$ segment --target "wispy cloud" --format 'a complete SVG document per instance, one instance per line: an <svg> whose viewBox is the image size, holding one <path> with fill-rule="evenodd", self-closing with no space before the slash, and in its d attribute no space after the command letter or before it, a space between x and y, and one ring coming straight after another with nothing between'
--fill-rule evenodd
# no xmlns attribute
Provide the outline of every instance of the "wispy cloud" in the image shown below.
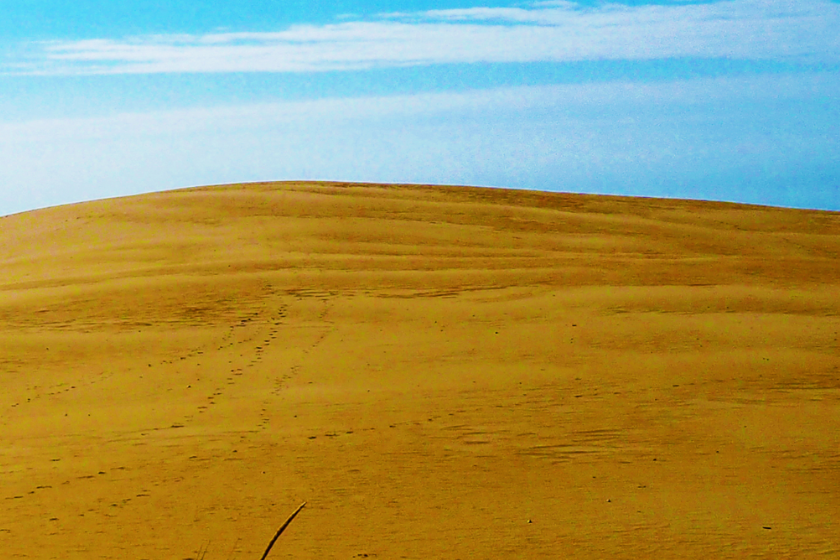
<svg viewBox="0 0 840 560"><path fill-rule="evenodd" d="M840 5L829 0L729 0L706 4L685 4L632 6L604 3L591 8L567 1L537 2L524 7L460 9L381 14L369 21L358 20L318 26L306 25L268 33L216 33L48 42L39 44L22 72L33 74L118 74L264 72L311 72L456 63L609 60L642 60L689 57L838 63L840 59Z"/></svg>
<svg viewBox="0 0 840 560"><path fill-rule="evenodd" d="M285 101L214 107L201 107L137 113L125 113L104 117L44 119L15 122L0 122L0 146L30 142L63 141L84 142L116 139L126 135L133 137L165 137L181 134L203 134L257 129L278 130L290 127L297 133L315 127L329 129L344 126L354 128L364 123L414 121L443 122L454 116L465 119L510 115L539 115L547 111L567 125L577 122L613 124L620 120L644 119L656 115L663 119L693 117L700 108L741 104L817 103L836 98L840 87L840 76L826 73L707 78L650 83L620 82L534 86L514 86L480 90L366 97L331 98L297 101Z"/></svg>
<svg viewBox="0 0 840 560"><path fill-rule="evenodd" d="M802 73L786 75L757 75L646 83L615 82L503 88L490 90L314 100L125 114L108 117L44 120L0 125L0 214L33 206L22 199L37 197L43 205L207 183L308 178L367 181L470 184L636 194L719 198L837 208L838 152L836 94L840 89L840 76L829 73Z"/></svg>

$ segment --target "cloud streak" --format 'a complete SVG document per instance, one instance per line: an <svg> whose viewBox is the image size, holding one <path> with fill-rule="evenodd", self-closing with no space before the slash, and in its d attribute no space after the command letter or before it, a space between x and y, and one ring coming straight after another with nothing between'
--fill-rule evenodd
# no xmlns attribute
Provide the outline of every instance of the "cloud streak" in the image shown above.
<svg viewBox="0 0 840 560"><path fill-rule="evenodd" d="M0 213L40 206L190 185L258 180L317 179L490 185L647 195L718 198L837 208L838 152L836 94L840 89L840 76L828 73L744 76L648 83L617 82L498 88L491 90L315 100L121 114L110 117L45 120L0 124Z"/></svg>
<svg viewBox="0 0 840 560"><path fill-rule="evenodd" d="M490 115L501 118L511 114L520 118L546 113L568 125L576 122L610 124L654 117L658 119L694 118L698 111L708 111L712 107L835 102L840 90L840 76L827 73L705 78L650 83L621 82L505 87L483 90L285 101L214 107L202 107L120 114L104 117L45 119L0 123L0 147L23 143L109 141L128 135L135 137L165 137L181 134L201 134L260 129L279 130L291 126L297 134L313 127L328 130L343 126L352 128L386 122L446 122L454 117L483 119Z"/></svg>
<svg viewBox="0 0 840 560"><path fill-rule="evenodd" d="M840 6L828 0L730 0L707 4L629 6L609 3L590 8L564 1L534 3L526 7L437 10L421 12L381 14L370 21L353 21L317 26L296 26L277 32L150 36L122 39L107 38L40 43L22 70L7 68L7 72L56 75L261 72L317 72L462 63L511 63L604 60L645 60L675 58L723 58L833 64L840 62Z"/></svg>

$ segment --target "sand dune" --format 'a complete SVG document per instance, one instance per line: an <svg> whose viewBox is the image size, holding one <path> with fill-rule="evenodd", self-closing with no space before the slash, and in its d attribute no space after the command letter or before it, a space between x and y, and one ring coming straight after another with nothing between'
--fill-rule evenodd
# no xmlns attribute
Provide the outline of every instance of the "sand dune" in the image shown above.
<svg viewBox="0 0 840 560"><path fill-rule="evenodd" d="M717 203L540 193L492 189L279 182L200 188L46 209L0 220L0 558L186 560L207 547L206 560L257 559L281 522L302 500L310 503L276 545L271 558L838 558L840 552L840 214Z"/></svg>

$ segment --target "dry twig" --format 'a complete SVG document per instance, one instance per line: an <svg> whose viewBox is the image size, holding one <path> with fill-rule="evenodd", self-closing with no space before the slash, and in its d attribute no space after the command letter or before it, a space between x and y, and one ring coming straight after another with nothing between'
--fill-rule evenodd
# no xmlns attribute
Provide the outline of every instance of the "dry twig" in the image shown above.
<svg viewBox="0 0 840 560"><path fill-rule="evenodd" d="M275 543L280 536L298 514L302 510L306 504L306 501L297 508L280 528L274 537L269 544L262 557L261 560L265 560Z"/></svg>

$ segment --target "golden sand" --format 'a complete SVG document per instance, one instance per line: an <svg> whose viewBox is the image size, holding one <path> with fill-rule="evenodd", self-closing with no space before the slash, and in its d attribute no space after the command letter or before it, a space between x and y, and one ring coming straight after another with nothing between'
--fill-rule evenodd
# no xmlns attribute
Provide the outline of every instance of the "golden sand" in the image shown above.
<svg viewBox="0 0 840 560"><path fill-rule="evenodd" d="M258 559L281 522L304 500L308 505L281 538L268 558L490 559L609 558L840 558L840 214L705 202L555 194L493 189L278 182L192 189L48 209L0 218L0 558L181 560L206 554L206 560Z"/></svg>

